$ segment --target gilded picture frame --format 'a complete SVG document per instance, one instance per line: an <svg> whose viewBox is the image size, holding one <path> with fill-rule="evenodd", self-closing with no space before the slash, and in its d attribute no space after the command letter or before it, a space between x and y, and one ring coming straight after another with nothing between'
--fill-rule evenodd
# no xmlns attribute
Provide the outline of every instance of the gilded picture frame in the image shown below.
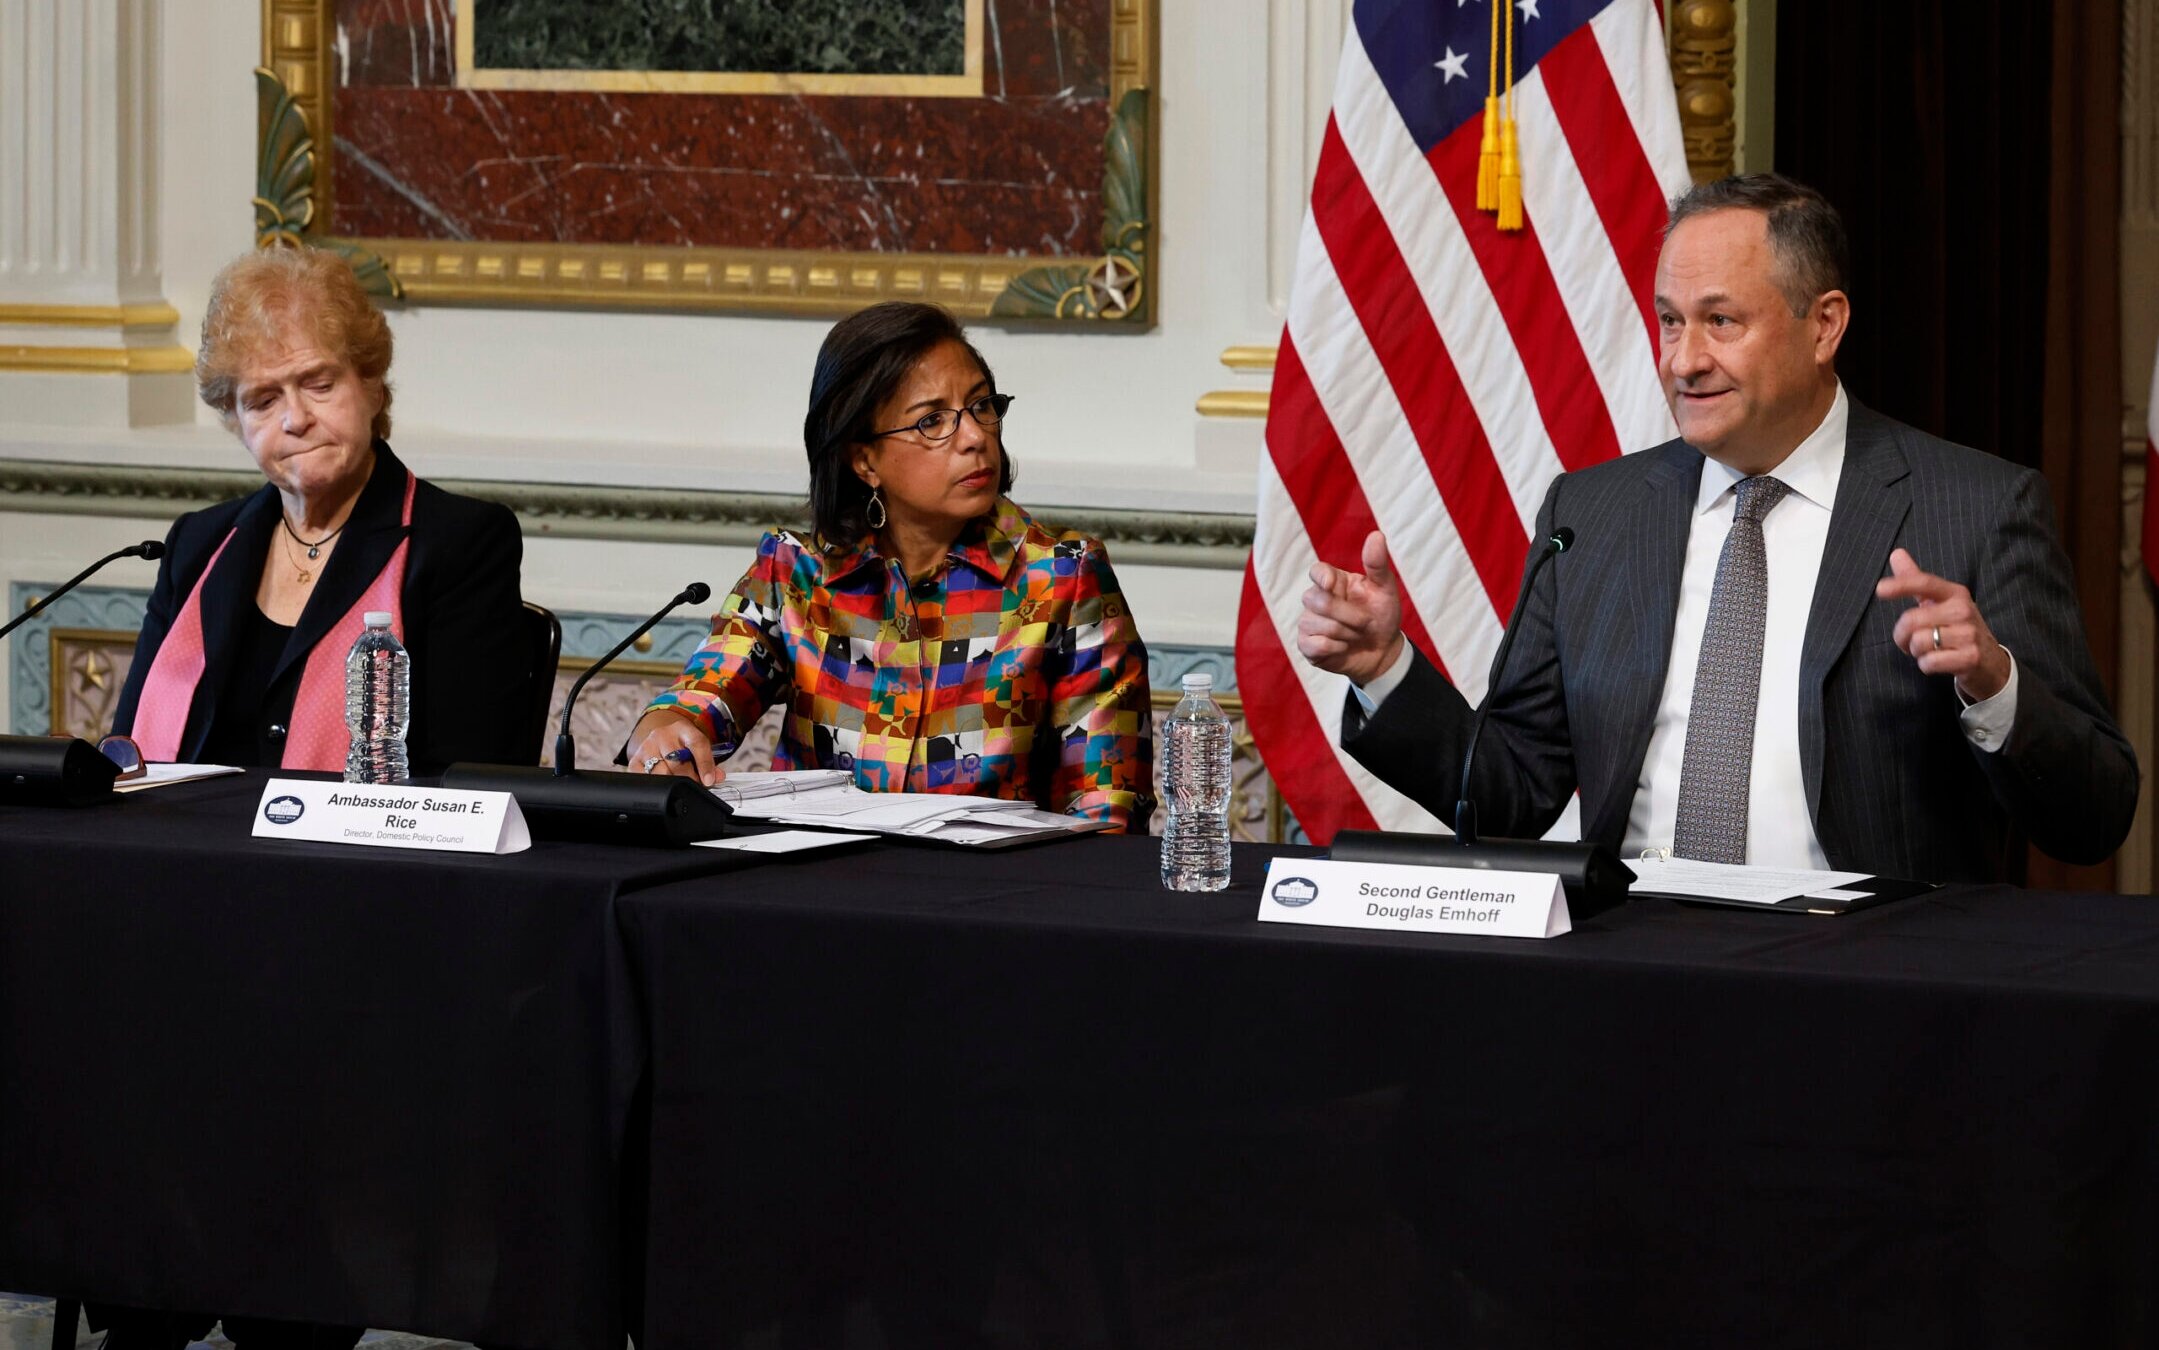
<svg viewBox="0 0 2159 1350"><path fill-rule="evenodd" d="M1158 198L1155 102L1159 0L1107 0L1108 131L1103 141L1100 230L1088 229L1085 251L1051 254L843 251L621 243L503 242L382 237L341 233L331 211L338 176L336 0L262 0L262 61L256 72L259 106L257 243L303 242L344 252L373 291L412 303L554 308L575 307L834 315L883 299L932 299L963 316L1139 328L1153 324L1156 291L1153 204ZM779 81L773 92L815 93L815 77L751 77ZM950 96L963 90L924 87L911 93ZM664 77L651 85L657 98L673 88ZM971 22L981 0L968 0Z"/></svg>

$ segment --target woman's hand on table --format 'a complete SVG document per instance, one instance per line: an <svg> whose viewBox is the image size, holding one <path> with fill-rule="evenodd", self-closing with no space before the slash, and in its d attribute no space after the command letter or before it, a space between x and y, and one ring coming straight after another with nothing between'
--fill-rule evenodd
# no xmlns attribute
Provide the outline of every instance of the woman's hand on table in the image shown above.
<svg viewBox="0 0 2159 1350"><path fill-rule="evenodd" d="M725 776L725 771L714 761L711 742L693 720L664 710L656 710L645 715L633 729L628 761L632 771L671 774L693 778L708 786L716 786Z"/></svg>

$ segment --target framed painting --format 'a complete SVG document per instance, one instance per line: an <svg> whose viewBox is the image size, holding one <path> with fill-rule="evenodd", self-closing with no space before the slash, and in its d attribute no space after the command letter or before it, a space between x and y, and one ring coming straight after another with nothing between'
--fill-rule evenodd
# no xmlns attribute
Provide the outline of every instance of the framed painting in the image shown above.
<svg viewBox="0 0 2159 1350"><path fill-rule="evenodd" d="M1153 321L1155 0L264 0L256 225L259 242L303 241L344 251L373 289L418 303L838 313L887 297L937 300L962 315L1143 327Z"/></svg>

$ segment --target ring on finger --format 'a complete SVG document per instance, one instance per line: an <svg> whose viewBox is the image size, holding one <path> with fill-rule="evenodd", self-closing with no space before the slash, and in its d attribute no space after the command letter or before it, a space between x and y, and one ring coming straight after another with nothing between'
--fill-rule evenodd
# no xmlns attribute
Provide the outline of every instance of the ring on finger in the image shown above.
<svg viewBox="0 0 2159 1350"><path fill-rule="evenodd" d="M643 772L650 774L662 762L662 758L658 756L649 756L642 760Z"/></svg>
<svg viewBox="0 0 2159 1350"><path fill-rule="evenodd" d="M1934 650L1938 651L1942 649L1942 629L1937 625L1932 627L1932 638Z"/></svg>

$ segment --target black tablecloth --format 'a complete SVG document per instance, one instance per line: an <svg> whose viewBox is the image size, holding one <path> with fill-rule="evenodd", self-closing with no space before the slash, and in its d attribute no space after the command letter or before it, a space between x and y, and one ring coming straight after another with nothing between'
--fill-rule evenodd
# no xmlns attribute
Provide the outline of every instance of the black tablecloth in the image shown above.
<svg viewBox="0 0 2159 1350"><path fill-rule="evenodd" d="M1370 933L1254 923L1266 851L1240 848L1229 892L1191 897L1158 889L1152 841L1096 837L997 857L886 847L759 872L755 886L696 880L642 890L619 907L650 1035L652 1101L646 1322L652 1345L853 1344L2088 1346L2159 1344L2159 900L1963 888L1835 919L1636 902L1553 942Z"/></svg>
<svg viewBox="0 0 2159 1350"><path fill-rule="evenodd" d="M624 1275L621 1163L644 1136L631 1117L644 1047L612 910L617 896L644 884L744 865L739 855L541 844L509 858L367 849L249 838L264 773L144 792L92 810L0 809L0 1287L146 1306L403 1328L515 1347L621 1347Z"/></svg>

